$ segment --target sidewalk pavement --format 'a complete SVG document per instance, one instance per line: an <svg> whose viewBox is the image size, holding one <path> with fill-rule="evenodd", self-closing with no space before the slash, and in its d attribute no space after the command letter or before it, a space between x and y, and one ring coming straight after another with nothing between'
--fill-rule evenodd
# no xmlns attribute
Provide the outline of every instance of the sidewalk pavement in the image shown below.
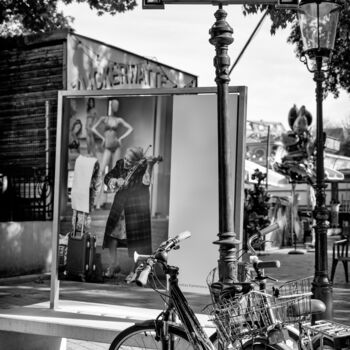
<svg viewBox="0 0 350 350"><path fill-rule="evenodd" d="M110 305L119 306L126 313L125 318L131 317L129 311L138 309L144 313L144 309L150 310L149 315L142 315L142 317L151 317L157 310L162 308L163 302L159 296L152 290L124 284L96 284L65 281L60 282L60 300L100 304L102 310ZM32 278L0 279L0 309L6 309L31 305L50 301L50 282L48 276ZM280 282L314 275L314 252L307 252L303 250L305 254L288 254L293 248L288 249L270 250L260 255L261 260L280 260L282 266L278 269L270 269L265 271ZM343 266L338 265L333 287L333 298L334 320L343 323L350 325L350 284L345 283L345 276ZM67 350L104 350L110 348L108 344L90 342L71 339L67 339ZM210 303L209 296L194 294L188 294L189 303L196 313L200 313L204 307ZM331 251L328 251L329 271L331 267Z"/></svg>

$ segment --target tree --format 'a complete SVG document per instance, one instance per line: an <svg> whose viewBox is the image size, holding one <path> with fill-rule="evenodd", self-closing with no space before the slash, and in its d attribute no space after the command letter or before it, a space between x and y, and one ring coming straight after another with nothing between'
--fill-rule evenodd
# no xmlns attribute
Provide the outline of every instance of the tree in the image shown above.
<svg viewBox="0 0 350 350"><path fill-rule="evenodd" d="M70 16L66 16L61 12L58 11L57 4L58 0L0 0L0 36L4 37L16 35L43 32L71 27L74 19ZM91 9L96 10L98 15L106 13L113 15L117 13L132 10L136 5L136 0L60 0L65 4L70 4L74 2L81 3L87 3Z"/></svg>
<svg viewBox="0 0 350 350"><path fill-rule="evenodd" d="M329 71L326 77L325 86L325 93L330 92L337 98L339 95L339 90L342 89L350 93L350 13L350 1L344 1L339 17L339 22L335 47L329 67ZM268 11L268 14L272 22L270 29L271 35L274 35L278 29L286 29L289 25L291 29L287 42L295 45L296 57L301 58L303 50L299 25L296 11L292 10L276 9L275 6L269 5L243 5L243 11L244 15L253 14Z"/></svg>
<svg viewBox="0 0 350 350"><path fill-rule="evenodd" d="M262 229L270 225L269 213L270 203L269 205L270 196L267 192L266 187L261 184L266 178L267 174L260 171L257 168L251 176L252 180L257 180L252 189L245 189L244 216L244 222L245 236L247 239ZM258 246L254 247L260 250L262 242L258 242Z"/></svg>

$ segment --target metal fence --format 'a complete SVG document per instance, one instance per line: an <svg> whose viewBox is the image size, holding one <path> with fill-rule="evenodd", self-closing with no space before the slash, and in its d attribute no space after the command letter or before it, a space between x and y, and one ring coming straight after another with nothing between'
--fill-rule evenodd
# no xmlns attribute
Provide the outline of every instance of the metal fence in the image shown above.
<svg viewBox="0 0 350 350"><path fill-rule="evenodd" d="M2 190L0 196L0 206L1 204L0 217L0 221L41 221L52 220L53 212L53 190L54 176L45 169L33 169L32 174L2 174L0 180L2 184Z"/></svg>

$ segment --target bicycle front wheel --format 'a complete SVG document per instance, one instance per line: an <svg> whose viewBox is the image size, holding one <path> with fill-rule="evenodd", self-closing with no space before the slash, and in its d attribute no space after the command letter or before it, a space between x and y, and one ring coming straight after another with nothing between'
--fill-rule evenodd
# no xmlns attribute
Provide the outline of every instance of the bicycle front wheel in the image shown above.
<svg viewBox="0 0 350 350"><path fill-rule="evenodd" d="M276 344L272 345L268 343L266 339L255 338L254 340L251 340L247 342L242 346L242 350L291 350L293 349L283 343Z"/></svg>
<svg viewBox="0 0 350 350"><path fill-rule="evenodd" d="M182 350L193 350L194 348L188 340L188 338L184 330L179 327L173 325L169 325L169 335L171 340L165 346L161 339L156 338L156 330L154 321L148 321L141 324L136 324L122 331L113 341L109 349L110 350L140 350L145 349L149 350L153 349Z"/></svg>

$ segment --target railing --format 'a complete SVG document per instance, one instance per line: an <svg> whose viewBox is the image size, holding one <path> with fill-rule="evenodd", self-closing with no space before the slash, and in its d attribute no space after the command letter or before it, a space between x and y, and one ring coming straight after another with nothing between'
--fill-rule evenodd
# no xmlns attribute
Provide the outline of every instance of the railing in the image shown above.
<svg viewBox="0 0 350 350"><path fill-rule="evenodd" d="M0 198L1 209L0 214L0 221L41 221L52 220L53 212L53 188L54 176L45 169L32 169L31 174L3 174L4 179L6 175L7 188L3 188Z"/></svg>

